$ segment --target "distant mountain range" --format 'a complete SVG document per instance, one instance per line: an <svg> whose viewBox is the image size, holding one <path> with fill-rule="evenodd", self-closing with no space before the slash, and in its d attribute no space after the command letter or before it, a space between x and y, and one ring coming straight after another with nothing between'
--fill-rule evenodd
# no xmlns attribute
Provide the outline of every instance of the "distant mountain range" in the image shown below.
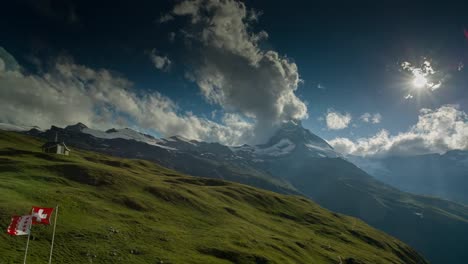
<svg viewBox="0 0 468 264"><path fill-rule="evenodd" d="M402 190L414 193L439 197L466 204L468 204L468 194L467 190L468 182L468 151L457 150L453 150L442 154L429 154L403 157L399 156L380 158L347 157L354 163L367 172L383 182L387 183Z"/></svg>
<svg viewBox="0 0 468 264"><path fill-rule="evenodd" d="M400 191L377 180L333 150L327 142L306 129L299 123L288 122L284 124L266 144L253 146L247 145L235 147L186 139L178 136L163 139L159 139L128 129L111 129L105 132L90 129L81 123L64 128L54 127L45 131L34 129L25 132L31 135L52 140L56 134L69 145L121 157L145 159L191 175L224 179L287 194L301 194L309 197L325 208L360 218L373 226L393 235L417 249L433 263L461 263L468 259L466 248L468 241L468 207L459 204L434 198L419 196Z"/></svg>

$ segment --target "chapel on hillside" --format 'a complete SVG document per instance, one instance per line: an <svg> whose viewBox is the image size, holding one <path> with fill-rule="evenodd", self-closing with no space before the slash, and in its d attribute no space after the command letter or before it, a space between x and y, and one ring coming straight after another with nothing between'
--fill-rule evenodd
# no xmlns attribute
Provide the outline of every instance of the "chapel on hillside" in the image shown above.
<svg viewBox="0 0 468 264"><path fill-rule="evenodd" d="M58 142L58 136L56 133L55 138L55 140L54 141L50 141L41 146L43 152L48 153L58 154L62 155L66 155L68 156L70 152L70 150L65 144L62 140L62 142Z"/></svg>

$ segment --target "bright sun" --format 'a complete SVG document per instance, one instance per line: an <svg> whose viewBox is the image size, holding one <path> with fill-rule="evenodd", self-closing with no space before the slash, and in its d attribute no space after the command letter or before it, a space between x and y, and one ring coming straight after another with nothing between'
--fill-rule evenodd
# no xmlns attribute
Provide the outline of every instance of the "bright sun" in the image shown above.
<svg viewBox="0 0 468 264"><path fill-rule="evenodd" d="M414 77L413 81L413 85L417 88L422 88L426 86L427 86L428 82L427 78L425 78L425 77L421 75L418 75Z"/></svg>

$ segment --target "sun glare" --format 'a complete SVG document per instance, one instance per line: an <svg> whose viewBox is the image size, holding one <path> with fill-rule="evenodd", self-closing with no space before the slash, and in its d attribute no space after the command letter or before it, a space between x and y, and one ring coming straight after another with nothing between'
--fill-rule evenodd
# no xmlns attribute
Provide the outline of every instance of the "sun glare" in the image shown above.
<svg viewBox="0 0 468 264"><path fill-rule="evenodd" d="M425 78L425 77L421 75L418 75L414 77L413 81L413 85L417 88L422 88L426 86L427 86L428 82L427 78Z"/></svg>

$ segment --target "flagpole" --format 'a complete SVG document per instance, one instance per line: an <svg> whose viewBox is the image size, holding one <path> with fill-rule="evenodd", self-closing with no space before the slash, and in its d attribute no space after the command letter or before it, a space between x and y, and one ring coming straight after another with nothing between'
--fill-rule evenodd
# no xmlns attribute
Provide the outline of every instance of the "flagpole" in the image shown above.
<svg viewBox="0 0 468 264"><path fill-rule="evenodd" d="M27 256L27 255L29 244L31 232L32 223L32 219L31 219L28 232L28 237L26 247L25 249L24 260L23 264L26 264Z"/></svg>
<svg viewBox="0 0 468 264"><path fill-rule="evenodd" d="M56 208L54 221L54 225L52 239L50 252L49 261L48 263L51 264L52 260L53 249L54 243L55 233L57 220L58 214L58 208L59 208L57 204Z"/></svg>
<svg viewBox="0 0 468 264"><path fill-rule="evenodd" d="M27 255L30 238L31 232L31 223L29 227L29 232L26 246L24 258L24 262L22 263L26 264Z"/></svg>

